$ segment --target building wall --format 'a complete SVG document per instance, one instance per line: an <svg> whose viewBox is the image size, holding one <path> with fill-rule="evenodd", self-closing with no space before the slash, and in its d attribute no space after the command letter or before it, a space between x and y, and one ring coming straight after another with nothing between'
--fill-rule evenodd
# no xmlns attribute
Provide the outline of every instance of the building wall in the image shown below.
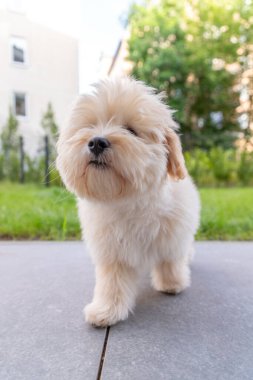
<svg viewBox="0 0 253 380"><path fill-rule="evenodd" d="M128 48L127 41L129 36L128 34L128 30L127 30L124 35L122 40L112 59L111 64L108 71L108 75L113 76L121 76L128 75L131 73L132 67L132 63L127 60L128 54Z"/></svg>
<svg viewBox="0 0 253 380"><path fill-rule="evenodd" d="M100 59L98 71L98 77L103 78L109 76L113 77L114 76L118 77L128 75L131 73L132 67L132 63L128 59L128 45L129 31L130 30L126 29L122 38L118 43L118 45L113 55L103 54Z"/></svg>
<svg viewBox="0 0 253 380"><path fill-rule="evenodd" d="M32 154L36 154L37 143L43 132L40 126L42 115L46 111L48 103L51 102L54 110L57 124L61 127L67 114L67 110L78 94L78 41L73 38L51 30L35 23L26 18L24 14L17 13L4 10L0 11L0 129L7 120L9 106L13 106L14 92L27 93L27 117L18 117L19 123L19 132L24 136L26 149ZM27 42L27 51L28 61L25 66L13 63L11 59L11 48L10 41L11 37L23 37Z"/></svg>

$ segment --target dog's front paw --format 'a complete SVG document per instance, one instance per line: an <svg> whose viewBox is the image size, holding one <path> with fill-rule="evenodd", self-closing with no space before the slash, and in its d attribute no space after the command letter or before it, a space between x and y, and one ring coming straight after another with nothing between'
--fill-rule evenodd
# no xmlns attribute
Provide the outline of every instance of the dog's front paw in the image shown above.
<svg viewBox="0 0 253 380"><path fill-rule="evenodd" d="M113 305L112 306L108 305L104 305L94 302L93 302L89 304L84 308L85 319L86 321L94 326L99 327L104 327L113 325L120 321L125 320L128 316L128 310L121 306Z"/></svg>

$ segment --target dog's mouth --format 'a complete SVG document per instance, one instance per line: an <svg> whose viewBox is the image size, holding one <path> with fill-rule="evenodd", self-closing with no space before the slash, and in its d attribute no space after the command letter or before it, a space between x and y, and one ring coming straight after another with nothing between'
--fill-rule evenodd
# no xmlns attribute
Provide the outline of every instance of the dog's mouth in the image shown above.
<svg viewBox="0 0 253 380"><path fill-rule="evenodd" d="M94 167L98 169L108 169L109 167L107 163L102 161L99 161L95 159L89 161L89 165Z"/></svg>

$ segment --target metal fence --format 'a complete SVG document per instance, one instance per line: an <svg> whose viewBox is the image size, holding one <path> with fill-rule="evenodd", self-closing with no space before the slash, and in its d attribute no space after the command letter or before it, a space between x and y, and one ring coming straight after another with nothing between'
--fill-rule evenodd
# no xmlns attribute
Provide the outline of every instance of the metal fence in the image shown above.
<svg viewBox="0 0 253 380"><path fill-rule="evenodd" d="M47 187L51 186L50 185L50 149L49 138L46 134L46 136L44 136L43 152L44 160L44 179L45 177L44 184ZM19 182L21 183L25 183L26 179L25 161L24 140L22 136L20 136L19 139Z"/></svg>

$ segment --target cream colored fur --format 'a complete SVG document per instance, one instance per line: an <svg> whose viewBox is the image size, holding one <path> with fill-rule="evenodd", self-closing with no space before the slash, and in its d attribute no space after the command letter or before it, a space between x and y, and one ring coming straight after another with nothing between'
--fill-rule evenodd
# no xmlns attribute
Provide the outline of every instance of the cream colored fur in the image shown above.
<svg viewBox="0 0 253 380"><path fill-rule="evenodd" d="M199 225L199 200L197 191L190 178L185 167L179 138L176 133L178 126L173 120L169 108L163 103L161 95L156 95L154 90L128 77L113 79L107 79L95 85L93 94L81 96L73 108L68 125L61 133L58 143L57 167L67 188L78 196L79 215L84 238L96 267L96 283L93 301L85 309L86 321L97 326L108 326L125 319L134 308L140 274L145 269L150 270L154 288L160 291L171 293L179 293L190 285L190 274L189 263L193 248L194 235ZM90 163L94 157L87 145L93 137L104 137L112 144L97 159L104 165L98 167ZM137 135L133 134L129 128L133 129Z"/></svg>

